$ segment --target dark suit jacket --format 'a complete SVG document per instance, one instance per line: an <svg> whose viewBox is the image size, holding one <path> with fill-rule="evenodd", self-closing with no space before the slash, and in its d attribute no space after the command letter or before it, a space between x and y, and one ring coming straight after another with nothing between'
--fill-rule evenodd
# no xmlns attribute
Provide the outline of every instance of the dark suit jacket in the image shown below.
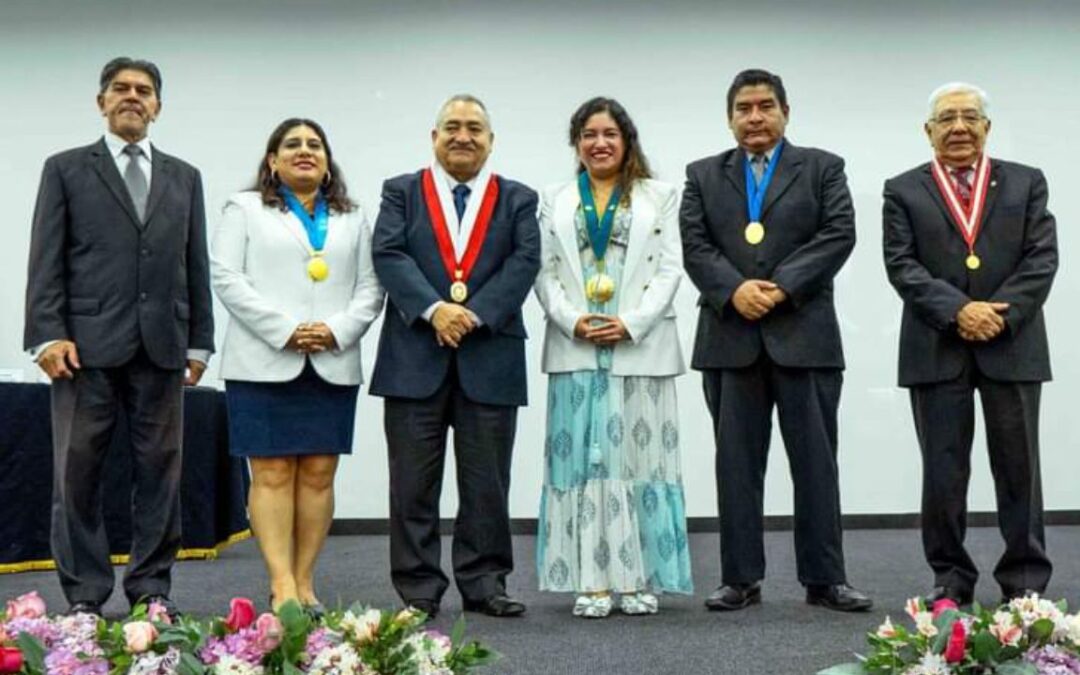
<svg viewBox="0 0 1080 675"><path fill-rule="evenodd" d="M1047 184L1039 169L994 159L982 226L974 247L982 265L973 272L966 268L967 245L950 217L927 163L887 181L884 187L883 235L884 255L888 278L904 301L899 358L899 385L906 386L945 381L959 376L970 352L981 372L994 379L1006 381L1046 381L1052 378L1042 306L1048 295L1058 264L1055 221L1047 209ZM955 322L957 312L971 300L1010 302L1004 334L987 343L969 343L958 337Z"/></svg>
<svg viewBox="0 0 1080 675"><path fill-rule="evenodd" d="M526 405L527 397L524 345L526 334L521 309L540 267L540 236L536 218L537 194L521 184L498 176L499 194L483 247L468 283L469 293L465 306L479 317L484 325L465 337L458 349L438 346L433 328L421 315L437 300L449 301L450 279L442 261L423 197L421 172L391 178L384 183L380 210L373 233L373 257L375 270L389 298L370 387L372 395L418 399L431 397L446 378L452 360L456 359L458 377L464 394L474 402L497 405Z"/></svg>
<svg viewBox="0 0 1080 675"><path fill-rule="evenodd" d="M66 339L75 341L83 367L100 368L123 365L143 346L153 363L168 370L185 368L188 348L213 351L213 325L202 187L199 172L188 164L153 147L151 182L145 221L139 223L131 198L103 139L91 145L55 154L45 162L34 214L29 261L23 348L29 349L50 340Z"/></svg>
<svg viewBox="0 0 1080 675"><path fill-rule="evenodd" d="M701 293L699 318L691 366L696 369L741 368L756 362L763 347L773 362L786 367L844 368L841 339L833 302L833 279L855 245L854 211L841 158L818 149L796 147L787 140L764 201L762 219L767 231L764 241L754 247L746 242L743 231L748 222L744 167L745 152L738 148L689 164L680 215L685 270ZM744 319L729 302L738 285L750 278L771 280L785 291L789 298L758 322Z"/></svg>

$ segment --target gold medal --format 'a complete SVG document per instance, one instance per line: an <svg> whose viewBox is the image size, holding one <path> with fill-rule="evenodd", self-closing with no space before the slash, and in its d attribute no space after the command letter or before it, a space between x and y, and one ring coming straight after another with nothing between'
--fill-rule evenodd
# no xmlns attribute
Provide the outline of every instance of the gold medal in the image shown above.
<svg viewBox="0 0 1080 675"><path fill-rule="evenodd" d="M585 290L586 295L589 300L600 304L605 303L613 297L615 292L615 284L613 279L604 273L598 273L587 279Z"/></svg>
<svg viewBox="0 0 1080 675"><path fill-rule="evenodd" d="M753 221L748 224L744 231L745 240L752 245L756 245L762 242L765 236L765 229L762 223L757 221Z"/></svg>
<svg viewBox="0 0 1080 675"><path fill-rule="evenodd" d="M459 280L452 283L449 290L450 297L454 302L459 304L464 303L468 296L468 286L462 281Z"/></svg>
<svg viewBox="0 0 1080 675"><path fill-rule="evenodd" d="M973 271L979 269L981 265L981 261L979 257L973 253L971 253L966 257L965 263L968 269Z"/></svg>
<svg viewBox="0 0 1080 675"><path fill-rule="evenodd" d="M329 268L324 258L320 255L315 255L308 260L307 268L307 272L309 276L313 281L320 282L326 279L329 274Z"/></svg>

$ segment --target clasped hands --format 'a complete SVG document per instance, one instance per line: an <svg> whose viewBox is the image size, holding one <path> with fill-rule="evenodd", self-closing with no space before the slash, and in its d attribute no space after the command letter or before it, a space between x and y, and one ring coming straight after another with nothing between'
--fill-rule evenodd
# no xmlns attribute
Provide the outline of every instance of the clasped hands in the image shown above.
<svg viewBox="0 0 1080 675"><path fill-rule="evenodd" d="M993 339L1003 332L1006 326L1003 313L1007 311L1010 304L1001 302L971 301L964 305L956 315L957 331L961 338L968 341L979 342L985 342Z"/></svg>
<svg viewBox="0 0 1080 675"><path fill-rule="evenodd" d="M787 299L786 293L774 283L769 281L756 279L748 279L738 286L731 298L731 302L737 312L746 319L752 321L760 320L776 307Z"/></svg>
<svg viewBox="0 0 1080 675"><path fill-rule="evenodd" d="M81 370L81 366L76 345L72 340L58 340L43 350L36 362L51 380L62 379L73 379L76 371ZM206 368L206 364L196 359L187 359L187 371L184 378L184 385L195 386L200 380Z"/></svg>
<svg viewBox="0 0 1080 675"><path fill-rule="evenodd" d="M436 334L436 340L440 346L448 346L456 349L467 334L474 330L478 325L475 315L465 307L456 303L440 302L432 314L430 322Z"/></svg>
<svg viewBox="0 0 1080 675"><path fill-rule="evenodd" d="M575 324L574 333L576 338L592 342L598 345L613 345L629 337L629 333L622 321L618 316L595 313L588 313L581 316Z"/></svg>
<svg viewBox="0 0 1080 675"><path fill-rule="evenodd" d="M308 322L299 324L285 345L285 349L306 354L321 352L337 348L336 338L330 328L324 322Z"/></svg>

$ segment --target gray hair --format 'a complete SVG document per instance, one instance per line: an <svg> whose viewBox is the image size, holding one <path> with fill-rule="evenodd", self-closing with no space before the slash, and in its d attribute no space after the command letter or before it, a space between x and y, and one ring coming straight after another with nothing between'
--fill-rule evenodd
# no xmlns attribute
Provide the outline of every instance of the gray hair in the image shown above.
<svg viewBox="0 0 1080 675"><path fill-rule="evenodd" d="M971 84L963 82L949 82L938 87L932 91L928 99L929 113L930 118L934 117L936 105L939 99L947 95L958 93L975 95L979 103L980 111L984 116L988 116L990 104L988 94L981 88Z"/></svg>
<svg viewBox="0 0 1080 675"><path fill-rule="evenodd" d="M489 130L492 128L491 122L491 118L486 107L482 101L474 95L466 93L460 93L449 97L438 109L435 120L435 128L438 129L444 120L447 109L453 104L458 102L474 104L480 109L483 114Z"/></svg>

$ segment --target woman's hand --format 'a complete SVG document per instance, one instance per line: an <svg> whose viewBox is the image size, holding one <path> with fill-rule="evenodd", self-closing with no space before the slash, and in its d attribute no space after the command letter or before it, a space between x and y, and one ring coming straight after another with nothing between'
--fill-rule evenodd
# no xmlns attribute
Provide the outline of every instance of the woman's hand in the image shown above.
<svg viewBox="0 0 1080 675"><path fill-rule="evenodd" d="M296 329L285 346L287 350L295 351L301 353L313 353L336 349L337 342L330 328L323 322L301 323Z"/></svg>
<svg viewBox="0 0 1080 675"><path fill-rule="evenodd" d="M592 342L598 345L612 345L629 338L629 334L623 322L616 316L601 314L584 314L577 322L575 326L575 337Z"/></svg>

